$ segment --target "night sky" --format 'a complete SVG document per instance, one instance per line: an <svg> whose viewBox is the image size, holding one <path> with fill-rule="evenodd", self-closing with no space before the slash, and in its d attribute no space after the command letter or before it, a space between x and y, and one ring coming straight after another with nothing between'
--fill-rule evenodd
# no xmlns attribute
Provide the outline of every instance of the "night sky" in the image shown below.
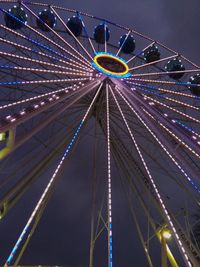
<svg viewBox="0 0 200 267"><path fill-rule="evenodd" d="M90 219L90 211L88 208L90 201L90 196L88 188L91 175L92 147L88 148L89 142L87 138L78 148L75 154L75 158L69 163L59 184L54 195L49 204L34 236L23 257L21 265L62 265L74 267L88 267L89 251ZM196 63L200 65L200 55L199 51L200 47L200 18L199 14L200 10L200 4L199 0L128 0L121 1L115 0L88 1L88 0L77 1L71 0L63 1L53 0L41 1L42 2L51 4L60 5L89 13L137 30L165 44L169 47L179 52ZM34 185L33 189L30 193L30 197L28 201L21 201L15 210L12 210L6 218L0 224L0 252L0 266L4 262L20 233L44 187L49 178L49 175L55 166L51 166L48 174L41 183ZM112 267L121 267L124 265L127 267L147 267L140 243L131 231L132 223L127 214L124 197L118 188L119 184L116 182L113 187L117 190L122 203L118 208L121 212L117 216L118 225L115 227L120 231L122 239L116 242L116 249L114 253L122 255ZM106 248L102 250L104 235L100 241L101 252L96 262L96 267L103 267L106 263ZM101 157L99 170L101 174L106 168ZM160 266L160 258L158 258L155 267ZM106 149L105 145L102 141L101 150ZM87 177L87 183L83 180ZM156 256L156 250L152 253ZM115 169L113 175L117 174ZM126 226L122 225L126 222Z"/></svg>

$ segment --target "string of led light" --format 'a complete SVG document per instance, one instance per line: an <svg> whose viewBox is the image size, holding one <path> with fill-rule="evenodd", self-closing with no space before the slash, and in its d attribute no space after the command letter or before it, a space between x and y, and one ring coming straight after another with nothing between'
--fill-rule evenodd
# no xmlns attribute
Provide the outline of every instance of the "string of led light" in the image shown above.
<svg viewBox="0 0 200 267"><path fill-rule="evenodd" d="M86 54L92 61L93 59L92 57L82 44L70 29L64 21L59 15L56 11L51 5L50 8L62 23L66 29L75 40Z"/></svg>
<svg viewBox="0 0 200 267"><path fill-rule="evenodd" d="M17 21L21 23L26 27L37 34L45 39L59 48L66 53L75 58L79 61L83 63L84 65L88 65L90 67L92 66L86 62L78 57L58 44L35 29L22 21L10 13L5 10L1 8L0 7L0 11L1 11L10 16ZM55 35L61 39L64 40L65 43L68 44L67 41L66 41L52 29L45 23L42 21L43 24L53 32L54 32ZM27 9L28 9L31 14L33 13L33 14L37 19L41 21L41 19L36 15L26 6L22 3L21 4ZM76 53L78 53L80 57L86 59L83 56L70 45L69 45L72 50L76 51Z"/></svg>
<svg viewBox="0 0 200 267"><path fill-rule="evenodd" d="M191 105L187 103L177 100L173 98L171 98L165 95L154 92L152 90L144 89L140 87L137 85L135 85L135 87L137 90L141 90L151 94L167 100L181 105L186 107L192 109L199 111L200 109L200 108L193 105Z"/></svg>
<svg viewBox="0 0 200 267"><path fill-rule="evenodd" d="M177 123L183 128L191 133L195 134L192 137L195 141L196 139L198 144L200 144L199 140L197 140L197 136L198 137L200 137L200 135L191 128L187 126L181 122L176 119L171 118L171 120L173 123ZM155 105L154 101L155 102L156 102L155 100L151 98L151 101L153 102L149 102L149 105ZM148 96L144 94L143 93L144 100L148 100ZM148 93L150 92L144 89L140 88L139 89ZM163 113L164 118L165 117L168 117L168 114L167 113ZM133 91L134 91L137 89L134 87L129 88ZM184 115L188 116L187 114L183 113L181 113L181 115L186 114ZM161 96L156 93L154 93L155 95L159 96ZM176 110L178 114L178 112L180 111Z"/></svg>
<svg viewBox="0 0 200 267"><path fill-rule="evenodd" d="M24 48L22 49L28 50L35 53L61 62L65 64L71 65L77 68L79 68L89 70L91 71L91 68L88 68L85 64L83 68L83 64L76 61L71 58L68 57L43 44L36 41L35 40L28 37L9 28L5 26L0 24L0 27L10 32L18 37L20 37L34 44L35 45L40 47L66 60L63 60L59 59L52 56L36 50L34 50L28 47L20 45L14 42L12 42L6 39L1 39L2 42L6 42L13 45L17 47Z"/></svg>
<svg viewBox="0 0 200 267"><path fill-rule="evenodd" d="M94 78L88 77L90 78L69 79L63 79L47 80L39 80L25 81L21 81L5 82L0 82L0 85L22 85L33 84L37 84L54 83L60 83L71 82L75 82L79 81L77 82L83 81L94 80Z"/></svg>
<svg viewBox="0 0 200 267"><path fill-rule="evenodd" d="M56 91L51 91L51 92L39 95L29 98L24 99L14 102L0 106L0 110L3 109L7 108L21 104L33 101L47 96L56 95L57 93L64 92L68 92L68 90L72 89L73 91L79 88L79 87L84 85L84 83L79 83L79 85L75 84L72 86L67 87L62 89L54 90Z"/></svg>
<svg viewBox="0 0 200 267"><path fill-rule="evenodd" d="M200 97L199 96L191 95L193 94L188 94L176 91L166 89L158 87L156 87L151 85L147 85L134 82L128 81L125 82L128 84L132 84L132 85L144 87L149 89L156 90L167 93L176 95L190 98L199 99L200 99Z"/></svg>
<svg viewBox="0 0 200 267"><path fill-rule="evenodd" d="M144 48L143 50L138 53L135 54L137 55L135 55L128 60L127 61L127 65L129 63L137 57L139 56L146 50L150 47L155 44L155 41L153 42ZM134 75L135 77L135 74Z"/></svg>
<svg viewBox="0 0 200 267"><path fill-rule="evenodd" d="M27 233L30 226L33 221L34 218L40 208L41 205L45 199L45 198L52 187L55 180L56 176L58 173L66 158L71 150L74 143L80 131L83 126L90 111L101 89L102 85L102 82L94 97L82 120L73 137L71 141L67 147L62 157L53 174L42 195L37 203L37 204L28 221L21 234L16 243L7 260L4 266L4 267L9 266L10 266L19 246L22 242L24 238Z"/></svg>
<svg viewBox="0 0 200 267"><path fill-rule="evenodd" d="M133 67L128 70L133 71L146 67L159 63L160 63L167 60L173 59L173 58L178 56L177 54L175 55L171 55L173 56L166 57L162 59L157 60L149 63L144 64L134 67Z"/></svg>
<svg viewBox="0 0 200 267"><path fill-rule="evenodd" d="M125 124L133 142L136 149L144 167L146 171L150 181L156 194L158 200L164 212L165 216L166 219L174 235L174 237L183 256L185 262L187 267L192 267L192 265L186 252L179 236L172 220L167 209L161 196L156 185L148 167L145 161L140 149L132 132L129 126L121 108L111 88L111 91L112 93L119 110ZM122 96L122 94L117 90L120 95Z"/></svg>
<svg viewBox="0 0 200 267"><path fill-rule="evenodd" d="M135 110L126 99L118 89L116 88L117 91L122 98L129 107L133 112L136 116L150 133L161 147L164 151L169 157L172 161L178 168L181 171L188 181L196 191L199 195L200 193L200 189L198 185L192 180L186 172L179 164L169 152L160 140L148 126Z"/></svg>
<svg viewBox="0 0 200 267"><path fill-rule="evenodd" d="M46 62L40 60L27 57L21 56L14 54L9 53L1 51L0 50L0 55L7 56L7 57L11 57L26 61L29 61L33 63L36 63L49 66L68 70L76 71L76 70L60 65L56 65L52 63ZM77 72L80 72L78 69Z"/></svg>
<svg viewBox="0 0 200 267"><path fill-rule="evenodd" d="M196 87L200 87L200 84L194 84L182 82L175 82L163 80L150 80L146 79L130 78L123 78L126 79L130 81L145 83L149 83L164 84L170 85L185 86ZM130 68L129 70L131 70Z"/></svg>
<svg viewBox="0 0 200 267"><path fill-rule="evenodd" d="M134 74L134 77L138 77L151 76L158 76L163 75L176 74L187 73L200 72L200 69L191 69L193 70L188 70L174 71L170 71L156 72L152 73L154 72L144 73Z"/></svg>
<svg viewBox="0 0 200 267"><path fill-rule="evenodd" d="M77 57L75 58L84 64L85 65L89 65L87 66L91 67L91 63L79 52L71 45L61 36L47 24L43 21L29 8L22 2L22 6L27 10L37 19L42 22L45 26L46 27L53 33L74 52L79 56L76 56L71 52L65 49L66 48L61 49L63 50L73 57ZM29 26L31 30L35 31L36 32L41 36L48 39L49 40L51 40L44 35L39 32L33 28Z"/></svg>
<svg viewBox="0 0 200 267"><path fill-rule="evenodd" d="M108 169L108 266L111 267L113 266L113 245L112 226L112 195L111 176L111 160L110 141L110 122L109 103L109 99L108 84L106 84L106 98L107 116L107 151Z"/></svg>

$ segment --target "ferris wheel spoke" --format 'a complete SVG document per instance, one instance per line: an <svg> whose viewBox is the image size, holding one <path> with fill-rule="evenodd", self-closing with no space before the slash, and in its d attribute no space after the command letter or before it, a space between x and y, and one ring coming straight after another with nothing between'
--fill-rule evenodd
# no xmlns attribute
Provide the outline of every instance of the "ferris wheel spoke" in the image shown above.
<svg viewBox="0 0 200 267"><path fill-rule="evenodd" d="M87 73L75 70L72 69L73 72L65 72L53 70L43 69L34 68L22 67L15 66L9 65L2 65L1 67L0 65L0 69L12 70L29 72L38 73L49 73L53 74L68 75L71 77L75 76L75 77L77 76L81 78L85 77L89 77L93 76L88 73L87 75Z"/></svg>
<svg viewBox="0 0 200 267"><path fill-rule="evenodd" d="M11 153L26 142L35 135L39 132L56 119L62 114L69 108L76 103L84 96L97 87L100 83L101 82L95 82L97 83L89 86L85 86L83 92L78 95L71 101L58 109L53 115L49 116L42 121L42 124L41 122L37 123L34 127L27 132L25 133L27 134L17 136L15 142L12 147L10 152L8 153ZM0 154L0 158L2 158L1 152ZM11 123L10 127L13 128ZM42 103L41 101L40 104Z"/></svg>
<svg viewBox="0 0 200 267"><path fill-rule="evenodd" d="M64 88L53 91L46 93L35 96L29 98L23 99L7 104L0 106L0 110L8 108L19 105L26 103L28 103L36 100L39 99L43 98L47 96L51 96L55 95L54 97L56 97L56 95L55 94L63 92L66 92L68 90L76 90L76 88L80 86L80 84L73 84L75 85ZM81 85L85 85L82 83L81 83Z"/></svg>
<svg viewBox="0 0 200 267"><path fill-rule="evenodd" d="M75 69L70 68L60 65L55 65L55 64L44 61L39 60L30 58L30 57L19 56L19 55L9 53L1 51L0 50L0 55L11 58L13 58L24 61L29 62L36 64L38 64L50 67L63 69L67 70L76 71L82 73L83 71ZM90 72L88 72L88 73L92 73ZM87 70L86 72L87 74Z"/></svg>
<svg viewBox="0 0 200 267"><path fill-rule="evenodd" d="M107 202L108 216L108 266L111 267L113 266L113 237L112 233L113 229L112 224L113 226L112 217L112 194L111 167L111 159L110 140L110 118L109 101L109 97L108 84L106 84L106 107L107 113L106 111L107 117L107 158L108 184Z"/></svg>
<svg viewBox="0 0 200 267"><path fill-rule="evenodd" d="M171 132L173 131L171 130L158 120L156 118L156 122L165 130L165 132L172 136L173 139L174 137L176 141L182 145L187 149L199 159L200 159L200 154L195 151L196 147L199 148L196 145L196 144L192 146L188 145L187 142L184 141L184 139L182 139L173 132L175 131ZM155 121L155 119L148 111L143 108L143 110L151 119Z"/></svg>
<svg viewBox="0 0 200 267"><path fill-rule="evenodd" d="M157 60L149 63L144 64L134 67L130 68L129 71L133 71L144 68L150 66L152 66L158 63L159 63L175 58L179 55L177 54L174 55L160 59L161 60Z"/></svg>
<svg viewBox="0 0 200 267"><path fill-rule="evenodd" d="M48 51L49 52L66 60L63 60L56 58L55 59L66 64L69 63L70 65L74 64L73 65L78 68L82 67L83 69L83 64L72 59L51 48L45 44L42 43L37 40L30 38L27 36L13 30L1 24L0 23L0 27L16 36L21 38L33 44L38 47ZM35 53L35 54L44 55L51 58L52 56L48 54L48 55L41 52L42 51L37 51L32 49L31 51ZM54 42L52 43L63 51L57 43L43 35L41 36L44 36L45 40L48 39L49 42ZM19 44L14 43L15 46L19 48ZM11 43L11 41L7 40L7 42ZM89 68L85 66L86 69L90 69ZM2 41L6 42L3 40L2 40ZM66 53L65 50L64 52ZM30 48L29 49L30 51Z"/></svg>
<svg viewBox="0 0 200 267"><path fill-rule="evenodd" d="M148 49L149 47L153 46L156 42L155 41L151 43L143 49L143 50L139 52L128 60L127 60L126 64L127 62L127 64L134 60L139 56L143 54L142 53ZM135 73L134 76L135 78Z"/></svg>
<svg viewBox="0 0 200 267"><path fill-rule="evenodd" d="M140 101L141 105L143 104L148 110L153 118L155 119L163 125L163 129L165 125L166 126L168 130L168 134L170 132L169 128L170 129L172 130L171 135L173 135L180 140L178 141L184 142L184 143L190 151L198 157L199 157L200 153L199 142L200 135L194 131L194 130L175 119L174 118L170 118L166 113L162 112L156 110L156 106L153 110L152 107L152 102L144 104L143 100L139 98L136 99ZM177 129L177 125L181 126L185 131L185 133L183 133L178 127ZM144 95L144 100L148 99L148 95ZM150 97L151 101L155 101L151 98ZM188 147L187 143L188 144L190 145ZM196 154L195 150L196 151L198 152Z"/></svg>
<svg viewBox="0 0 200 267"><path fill-rule="evenodd" d="M153 123L149 123L149 119L147 122L147 116L144 116L144 114L141 109L136 106L130 99L128 95L126 99L122 93L122 92L117 89L116 89L118 93L133 112L137 117L139 120L152 136L156 141L171 160L180 171L186 178L187 180L195 190L198 194L200 194L200 190L199 181L198 176L199 178L199 174L194 171L188 164L182 156L174 150L174 146L168 141ZM129 99L129 102L126 100Z"/></svg>
<svg viewBox="0 0 200 267"><path fill-rule="evenodd" d="M17 18L9 13L5 10L1 8L0 7L0 11L2 11L10 16L21 23L27 28L36 34L55 46L60 49L68 55L69 55L75 59L80 63L87 66L92 69L91 66L92 65L84 61L86 60L81 59L83 56L79 53L80 55L78 56L68 50L67 50L56 42L46 36L37 30L27 24L26 24L22 21L21 21ZM45 46L48 51L55 51L50 48L40 43L38 45L36 41L31 39L31 41L35 44L36 44L41 47L45 48ZM47 25L44 26L48 27L60 40L61 37L63 41L64 40L63 38ZM35 17L39 19L38 16L31 11L34 15ZM73 49L71 49L77 51L69 44ZM61 54L56 52L57 56L59 54ZM67 43L66 40L65 43Z"/></svg>
<svg viewBox="0 0 200 267"><path fill-rule="evenodd" d="M33 211L24 228L11 253L6 261L5 265L3 266L10 266L16 254L19 247L24 240L27 234L30 230L31 225L37 215L37 214L47 197L51 189L55 186L55 182L58 175L58 173L62 167L64 162L68 155L71 151L78 136L83 126L86 122L89 113L101 89L102 85L101 83L91 103L77 129L71 141L67 146L65 151L62 157L53 174L50 179L37 204Z"/></svg>
<svg viewBox="0 0 200 267"><path fill-rule="evenodd" d="M192 98L196 100L196 99L200 99L200 97L198 96L193 95L188 93L189 94L178 91L175 91L163 88L152 86L154 85L147 85L142 83L138 83L131 81L133 82L127 81L126 80L126 84L128 84L136 86L140 86L151 90L155 90L156 92L156 90L161 92L166 93L183 97Z"/></svg>
<svg viewBox="0 0 200 267"><path fill-rule="evenodd" d="M89 36L88 32L83 19L81 15L79 14L81 13L78 13L78 17L80 18L84 31L87 38L92 49L94 53L94 55L96 55L96 51L91 39Z"/></svg>
<svg viewBox="0 0 200 267"><path fill-rule="evenodd" d="M64 26L66 29L78 44L82 49L87 56L88 57L93 61L93 58L83 45L79 40L73 33L69 28L62 18L61 17L57 12L51 5L50 8L55 14Z"/></svg>
<svg viewBox="0 0 200 267"><path fill-rule="evenodd" d="M200 87L200 85L198 84L191 84L183 82L176 82L161 80L151 80L145 79L129 78L124 78L130 81L133 81L143 83L154 83L158 84L171 85L182 86L189 87L187 86L196 87Z"/></svg>
<svg viewBox="0 0 200 267"><path fill-rule="evenodd" d="M200 69L193 69L189 70L175 71L173 71L169 72L171 71L154 72L142 73L134 73L134 77L138 78L137 77L153 76L162 76L172 74L180 74L191 73L200 72Z"/></svg>
<svg viewBox="0 0 200 267"><path fill-rule="evenodd" d="M64 109L62 106L61 110L62 112L69 106L76 102L82 97L89 91L98 85L101 82L95 80L81 87L75 88L75 92L73 89L72 91L67 89L58 93L48 97L47 99L34 104L34 105L29 108L23 109L17 114L11 115L6 116L5 120L7 124L0 126L0 132L4 132L9 130L9 129L17 126L45 111L60 103L61 103L67 99L69 99L69 104L64 106ZM54 116L54 115L58 116L57 113L60 114L60 109L59 112L57 112L53 115L50 118L50 122ZM45 124L42 125L42 129L44 125Z"/></svg>
<svg viewBox="0 0 200 267"><path fill-rule="evenodd" d="M127 40L130 35L131 31L130 29L126 35L126 37L125 37L123 42L119 49L118 50L116 54L117 57L119 55ZM127 63L128 63L128 62L127 61Z"/></svg>
<svg viewBox="0 0 200 267"><path fill-rule="evenodd" d="M163 210L163 214L165 218L165 219L168 223L168 225L172 231L174 235L174 237L185 262L186 266L191 267L192 267L192 265L183 245L176 229L166 206L159 192L157 185L156 185L149 169L141 151L137 142L128 124L121 108L116 98L116 97L111 88L110 89L111 91L114 99L122 117L128 131L139 156L143 165L149 180L153 188L155 193L156 193L157 199L162 210Z"/></svg>
<svg viewBox="0 0 200 267"><path fill-rule="evenodd" d="M182 116L188 120L191 120L189 121L194 122L198 124L200 123L200 120L183 112L176 109L175 108L163 103L164 102L161 102L149 96L145 95L144 95L146 98L159 105L160 106L165 107L165 108L174 112Z"/></svg>
<svg viewBox="0 0 200 267"><path fill-rule="evenodd" d="M104 22L104 50L106 54L107 52L107 26L105 20Z"/></svg>
<svg viewBox="0 0 200 267"><path fill-rule="evenodd" d="M18 81L4 82L0 82L0 85L20 85L37 84L43 84L48 83L46 84L53 83L59 84L64 83L81 82L91 80L88 78L78 78L74 79L63 79L47 80L49 79L44 80L40 80L24 81Z"/></svg>
<svg viewBox="0 0 200 267"><path fill-rule="evenodd" d="M60 35L54 30L50 27L44 22L28 7L23 3L21 3L23 7L27 10L37 19L42 23L57 37L68 47L73 51L73 53L63 48L61 49L66 52L73 57L74 57L79 61L83 63L85 65L89 66L91 69L91 62L88 60L79 52L71 45ZM37 32L40 36L44 36L44 35L37 31L33 29L31 29ZM49 37L48 40L50 40ZM30 25L29 27L31 28ZM59 46L60 48L60 45Z"/></svg>
<svg viewBox="0 0 200 267"><path fill-rule="evenodd" d="M84 67L80 64L71 59L67 58L63 56L63 58L66 58L66 60L63 60L48 54L46 54L40 51L34 50L36 49L31 49L31 48L11 41L4 38L0 38L0 41L7 44L11 45L15 47L23 50L24 51L30 52L36 54L36 55L44 57L50 59L50 60L58 62L68 66L69 67L73 68L73 69L78 71L79 69L83 71L93 72L89 69L90 68ZM54 63L55 67L60 67L55 64ZM14 33L18 34L17 32ZM56 56L61 56L59 55L58 55ZM1 28L1 24L0 26Z"/></svg>
<svg viewBox="0 0 200 267"><path fill-rule="evenodd" d="M171 98L165 95L157 93L147 88L145 89L141 87L143 86L139 85L135 85L132 89L136 88L136 90L143 91L149 94L154 95L165 100L167 100L174 103L178 104L182 107L185 107L198 111L200 110L200 108L195 106L196 105L191 105L185 102L183 102L173 98Z"/></svg>

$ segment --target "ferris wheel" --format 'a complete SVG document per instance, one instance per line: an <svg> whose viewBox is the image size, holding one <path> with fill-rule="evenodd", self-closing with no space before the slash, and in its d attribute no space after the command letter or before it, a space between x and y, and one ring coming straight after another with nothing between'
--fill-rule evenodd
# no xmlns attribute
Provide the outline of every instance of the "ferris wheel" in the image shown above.
<svg viewBox="0 0 200 267"><path fill-rule="evenodd" d="M200 73L199 66L177 52L133 29L81 12L58 6L24 1L2 0L0 4L1 17L0 32L1 47L0 52L0 146L1 171L0 184L0 222L5 222L14 209L23 198L28 195L32 187L44 176L46 182L43 186L37 201L24 219L24 226L10 251L5 260L5 266L18 266L51 198L58 185L58 181L63 175L66 162L77 155L76 151L84 136L90 136L88 148L81 152L82 157L91 157L92 189L91 222L88 262L89 267L98 265L102 247L97 245L103 234L103 247L107 266L112 267L119 265L116 246L120 247L119 234L116 216L123 212L116 192L123 192L129 214L141 245L146 266L166 266L179 267L177 266L200 267L200 250L192 225L192 213L199 208L200 186L200 125ZM121 226L126 228L126 219ZM70 203L74 203L75 199L70 199ZM75 168L79 169L78 162ZM187 203L187 208L182 207ZM101 177L97 178L99 172Z"/></svg>

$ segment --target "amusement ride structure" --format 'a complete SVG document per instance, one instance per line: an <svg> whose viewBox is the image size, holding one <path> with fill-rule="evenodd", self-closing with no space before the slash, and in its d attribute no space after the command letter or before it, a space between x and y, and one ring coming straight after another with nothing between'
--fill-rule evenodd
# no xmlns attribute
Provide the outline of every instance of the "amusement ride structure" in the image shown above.
<svg viewBox="0 0 200 267"><path fill-rule="evenodd" d="M199 209L200 185L200 116L200 73L199 66L177 52L139 32L104 19L63 7L26 1L1 0L0 9L3 18L0 25L0 39L1 43L0 58L0 146L1 171L0 184L0 222L3 222L17 205L38 181L43 175L47 180L35 205L24 220L24 227L7 256L3 266L18 266L52 196L64 171L65 164L74 154L89 124L91 137L90 145L95 147L91 165L92 172L97 169L98 164L105 166L98 181L97 173L93 175L92 184L91 225L88 261L90 267L97 265L101 251L96 251L96 245L103 234L108 267L114 267L119 265L116 259L115 242L118 238L115 221L116 210L113 203L117 203L114 185L118 179L127 202L128 209L146 260L146 266L157 266L158 259L161 267L200 267L200 252L193 228L192 213ZM156 261L153 244L156 243ZM98 146L101 142L102 149L98 151ZM82 151L82 157L89 151Z"/></svg>

